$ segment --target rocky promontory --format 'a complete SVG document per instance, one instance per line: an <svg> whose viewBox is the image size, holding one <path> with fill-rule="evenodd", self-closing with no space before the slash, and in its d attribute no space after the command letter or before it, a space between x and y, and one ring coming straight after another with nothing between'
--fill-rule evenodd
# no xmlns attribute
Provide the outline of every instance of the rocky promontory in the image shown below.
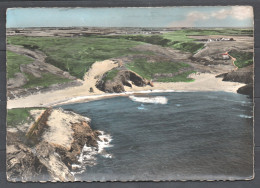
<svg viewBox="0 0 260 188"><path fill-rule="evenodd" d="M151 82L145 79L136 73L132 71L128 70L121 70L113 69L116 70L116 74L114 77L109 79L108 76L109 71L103 75L102 78L97 81L96 86L98 89L107 93L118 93L125 92L124 86L132 87L132 85L138 86L141 87L152 84Z"/></svg>
<svg viewBox="0 0 260 188"><path fill-rule="evenodd" d="M249 66L235 70L234 70L230 72L219 75L216 77L222 77L223 79L223 81L229 81L242 83L246 84L246 85L238 89L237 92L238 93L250 96L252 99L253 95L253 90L254 72L253 65L251 65Z"/></svg>
<svg viewBox="0 0 260 188"><path fill-rule="evenodd" d="M30 126L17 125L17 128L13 128L7 129L7 170L7 177L8 181L74 181L75 178L72 172L73 164L79 164L78 158L84 146L91 147L94 149L98 150L98 144L100 132L92 130L90 126L90 119L87 118L70 111L65 111L61 109L42 109L32 113L34 113L34 120ZM18 128L23 126L29 128L20 129Z"/></svg>

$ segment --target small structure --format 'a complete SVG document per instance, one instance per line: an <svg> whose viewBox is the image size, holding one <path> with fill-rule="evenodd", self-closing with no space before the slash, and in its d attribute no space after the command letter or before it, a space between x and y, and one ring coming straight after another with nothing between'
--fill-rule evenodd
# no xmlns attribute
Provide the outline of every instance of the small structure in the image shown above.
<svg viewBox="0 0 260 188"><path fill-rule="evenodd" d="M236 71L238 68L235 64L236 58L232 57L228 52L224 52L226 53L222 54L223 59L230 59L231 57L232 63L234 66Z"/></svg>
<svg viewBox="0 0 260 188"><path fill-rule="evenodd" d="M226 60L230 59L228 52L224 52L226 53L221 54L223 59Z"/></svg>

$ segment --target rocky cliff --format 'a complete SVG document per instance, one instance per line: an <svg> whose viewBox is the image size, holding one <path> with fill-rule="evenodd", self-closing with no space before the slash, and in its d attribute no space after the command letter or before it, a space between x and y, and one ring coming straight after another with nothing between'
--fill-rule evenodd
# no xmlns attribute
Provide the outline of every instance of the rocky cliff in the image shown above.
<svg viewBox="0 0 260 188"><path fill-rule="evenodd" d="M247 84L247 85L242 87L237 90L238 93L247 95L251 97L252 99L253 95L253 84L254 78L253 65L251 65L243 68L219 75L216 77L222 77L223 79L223 81L229 81L243 83Z"/></svg>
<svg viewBox="0 0 260 188"><path fill-rule="evenodd" d="M124 86L131 87L132 87L132 84L136 85L141 87L146 85L150 85L151 83L136 73L132 71L128 70L119 70L114 78L110 79L107 79L107 73L104 74L101 79L97 81L96 87L102 91L109 93L116 93L125 92Z"/></svg>
<svg viewBox="0 0 260 188"><path fill-rule="evenodd" d="M100 132L98 131L93 131L90 126L90 119L84 117L72 112L65 111L61 109L47 109L40 114L25 132L7 130L7 179L10 181L74 181L75 179L71 172L73 164L78 164L78 157L82 150L84 145L98 149L98 144Z"/></svg>

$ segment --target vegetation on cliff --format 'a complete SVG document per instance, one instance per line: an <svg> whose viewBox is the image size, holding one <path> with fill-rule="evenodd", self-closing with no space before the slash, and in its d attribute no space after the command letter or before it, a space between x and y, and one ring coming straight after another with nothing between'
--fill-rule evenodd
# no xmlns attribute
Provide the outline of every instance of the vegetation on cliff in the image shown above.
<svg viewBox="0 0 260 188"><path fill-rule="evenodd" d="M17 54L13 52L9 51L6 52L7 60L7 78L13 78L15 73L21 72L20 69L20 65L23 64L28 64L33 62L33 59L25 56L23 55Z"/></svg>
<svg viewBox="0 0 260 188"><path fill-rule="evenodd" d="M233 50L229 52L230 55L236 58L236 61L234 62L237 67L240 68L246 67L253 64L253 52L246 52Z"/></svg>
<svg viewBox="0 0 260 188"><path fill-rule="evenodd" d="M128 54L133 54L137 53L128 49L139 44L139 42L126 40L126 39L99 38L94 36L86 37L77 37L73 38L61 37L36 37L14 36L9 36L7 39L8 44L17 45L21 45L32 50L37 49L43 51L47 55L46 62L51 64L65 71L68 71L71 75L76 77L80 79L83 79L84 74L88 71L92 64L97 61L100 61Z"/></svg>
<svg viewBox="0 0 260 188"><path fill-rule="evenodd" d="M15 127L15 126L23 124L32 122L33 120L33 118L31 114L30 113L31 110L38 109L45 109L43 108L17 108L15 109L8 109L7 112L7 126L10 127Z"/></svg>
<svg viewBox="0 0 260 188"><path fill-rule="evenodd" d="M165 62L164 61L160 62L148 62L144 59L137 59L132 62L126 65L127 68L135 72L140 75L144 78L149 80L154 79L156 74L171 73L178 73L181 69L186 70L184 69L190 68L190 65L185 63ZM165 78L168 76L161 76L164 78L158 78L157 81L165 82L169 82L170 80L175 81L190 81L190 79L186 77L193 72L189 71L191 70L188 70L181 73L183 75L178 77L180 78L176 78L177 74L173 76L172 75L172 79L169 79L169 75L167 79Z"/></svg>

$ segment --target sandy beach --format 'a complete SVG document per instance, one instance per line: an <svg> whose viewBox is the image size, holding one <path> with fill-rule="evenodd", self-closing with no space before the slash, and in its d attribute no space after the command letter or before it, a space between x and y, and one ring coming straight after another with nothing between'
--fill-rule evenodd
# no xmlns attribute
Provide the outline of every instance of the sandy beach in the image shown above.
<svg viewBox="0 0 260 188"><path fill-rule="evenodd" d="M73 103L93 100L97 100L102 98L118 96L126 96L135 93L143 93L143 91L154 92L162 92L166 91L177 92L181 91L185 92L192 91L221 91L232 92L236 93L237 89L245 85L240 83L234 82L227 82L222 81L222 78L216 78L214 74L206 73L201 73L191 74L190 77L196 80L192 82L181 82L167 83L155 82L153 87L149 86L141 87L134 86L134 84L132 88L125 86L126 93L105 93L97 89L95 85L98 76L117 66L117 64L110 60L104 60L106 61L96 62L92 67L86 74L82 86L75 87L69 88L64 89L46 93L41 93L29 96L7 101L7 109L27 107L49 107L54 106L60 104ZM94 88L94 92L89 91L90 87Z"/></svg>

